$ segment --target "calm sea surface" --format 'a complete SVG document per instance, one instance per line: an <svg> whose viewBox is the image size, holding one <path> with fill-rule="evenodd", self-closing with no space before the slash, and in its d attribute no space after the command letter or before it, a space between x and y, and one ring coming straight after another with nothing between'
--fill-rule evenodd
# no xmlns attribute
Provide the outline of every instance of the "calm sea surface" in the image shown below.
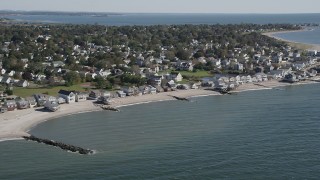
<svg viewBox="0 0 320 180"><path fill-rule="evenodd" d="M40 22L80 24L90 24L113 25L117 26L126 25L147 25L170 24L229 24L252 23L257 24L280 23L289 23L293 24L302 23L320 23L320 14L126 14L122 15L112 15L107 17L85 16L57 15L31 15L9 16L4 16L11 19L15 19L24 21L35 22Z"/></svg>
<svg viewBox="0 0 320 180"><path fill-rule="evenodd" d="M193 98L193 102L171 101L124 107L120 113L108 112L96 112L70 116L46 122L35 127L31 133L37 136L60 141L96 150L96 155L84 156L67 152L46 145L23 141L0 142L0 179L318 179L320 175L320 113L319 108L320 98L319 94L320 84L313 84L300 86L286 87L282 90L266 90L245 92L230 96L214 96Z"/></svg>
<svg viewBox="0 0 320 180"><path fill-rule="evenodd" d="M275 36L280 38L296 42L311 44L313 44L320 45L320 28L318 27L314 27L310 28L307 28L307 31L298 32L284 33L276 34Z"/></svg>

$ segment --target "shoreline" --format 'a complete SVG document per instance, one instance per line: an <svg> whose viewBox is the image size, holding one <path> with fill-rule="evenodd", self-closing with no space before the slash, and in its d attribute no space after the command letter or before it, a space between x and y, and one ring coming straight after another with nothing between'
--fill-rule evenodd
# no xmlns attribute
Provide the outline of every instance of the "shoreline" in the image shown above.
<svg viewBox="0 0 320 180"><path fill-rule="evenodd" d="M50 112L42 111L41 108L37 108L21 110L17 110L5 113L0 116L0 142L14 140L21 140L21 136L29 135L28 132L38 125L44 122L55 119L71 115L91 112L104 111L101 108L93 104L93 101L88 100L86 101L72 104L63 104L60 109L56 112ZM118 108L136 105L143 104L158 102L176 100L172 96L177 96L187 98L193 98L200 97L221 95L220 93L213 91L209 90L197 89L192 89L190 90L180 90L176 91L159 93L154 95L150 94L141 96L134 96L123 98L119 98L115 99L111 106ZM262 82L254 84L244 84L240 86L237 90L233 91L237 93L250 91L263 90L271 90L275 88L288 86L292 86L318 83L313 81L308 81L291 84L286 83L275 80L269 80L271 81Z"/></svg>
<svg viewBox="0 0 320 180"><path fill-rule="evenodd" d="M300 42L289 40L275 36L278 34L291 33L305 32L310 31L306 29L302 29L300 30L282 31L269 32L263 33L261 34L275 39L289 43L289 45L294 46L298 48L304 49L307 50L307 49L312 50L316 50L320 51L320 45L318 44L311 44Z"/></svg>

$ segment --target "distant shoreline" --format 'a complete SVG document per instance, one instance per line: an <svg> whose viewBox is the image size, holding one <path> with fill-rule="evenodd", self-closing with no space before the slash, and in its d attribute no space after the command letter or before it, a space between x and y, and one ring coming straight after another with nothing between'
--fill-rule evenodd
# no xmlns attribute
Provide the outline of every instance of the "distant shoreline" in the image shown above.
<svg viewBox="0 0 320 180"><path fill-rule="evenodd" d="M302 29L302 30L283 31L279 31L263 33L261 34L275 39L289 43L306 50L308 49L311 50L316 50L320 51L320 45L315 44L303 43L289 40L275 36L278 34L291 33L305 32L309 30L305 29Z"/></svg>

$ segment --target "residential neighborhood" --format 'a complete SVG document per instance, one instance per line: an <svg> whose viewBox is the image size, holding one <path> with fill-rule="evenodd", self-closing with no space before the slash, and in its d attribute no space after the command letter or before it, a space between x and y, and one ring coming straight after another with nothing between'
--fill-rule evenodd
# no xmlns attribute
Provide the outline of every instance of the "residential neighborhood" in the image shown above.
<svg viewBox="0 0 320 180"><path fill-rule="evenodd" d="M89 99L100 101L109 105L113 98L124 98L128 96L139 96L179 90L198 89L205 89L229 91L248 83L257 83L274 80L292 83L306 80L317 75L320 56L320 51L300 49L262 34L265 31L273 31L287 29L297 30L300 26L280 25L254 25L248 26L234 25L230 27L222 25L204 26L191 26L133 27L110 27L98 26L94 28L89 26L81 26L80 30L91 32L84 34L74 32L75 27L66 25L60 26L33 26L1 27L0 31L11 30L12 34L3 35L0 50L0 89L2 101L2 111L27 108L37 106L43 106L50 110L54 111L58 109L59 104L67 103L71 104ZM156 30L174 36L168 42L160 37L147 42L138 37L139 33L152 32ZM191 35L177 41L174 37L181 36L184 31L191 31L203 33L203 36ZM234 36L243 33L237 40L225 34L227 27ZM61 31L66 31L70 35L63 39L57 34ZM26 30L25 37L18 33L22 29ZM213 37L208 31L216 31L217 35ZM142 43L146 43L144 48L141 47ZM118 32L115 36L110 32ZM91 41L83 41L90 37ZM57 91L49 90L56 87ZM218 38L224 36L225 40ZM144 35L146 39L150 35ZM244 40L248 43L240 43ZM139 32L128 32L134 30Z"/></svg>

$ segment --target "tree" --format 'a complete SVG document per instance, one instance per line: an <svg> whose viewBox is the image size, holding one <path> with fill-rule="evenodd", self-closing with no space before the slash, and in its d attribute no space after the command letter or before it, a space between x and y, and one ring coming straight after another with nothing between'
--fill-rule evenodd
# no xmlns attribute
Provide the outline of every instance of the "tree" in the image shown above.
<svg viewBox="0 0 320 180"><path fill-rule="evenodd" d="M104 78L100 76L98 77L96 77L95 81L96 79L96 86L95 84L96 88L101 89L105 89L107 85L107 84Z"/></svg>
<svg viewBox="0 0 320 180"><path fill-rule="evenodd" d="M81 82L81 79L78 73L71 71L67 73L66 74L65 76L66 86L71 86L77 84Z"/></svg>
<svg viewBox="0 0 320 180"><path fill-rule="evenodd" d="M177 57L182 60L188 60L189 58L189 54L186 50L180 49L179 49L176 54L176 58Z"/></svg>

